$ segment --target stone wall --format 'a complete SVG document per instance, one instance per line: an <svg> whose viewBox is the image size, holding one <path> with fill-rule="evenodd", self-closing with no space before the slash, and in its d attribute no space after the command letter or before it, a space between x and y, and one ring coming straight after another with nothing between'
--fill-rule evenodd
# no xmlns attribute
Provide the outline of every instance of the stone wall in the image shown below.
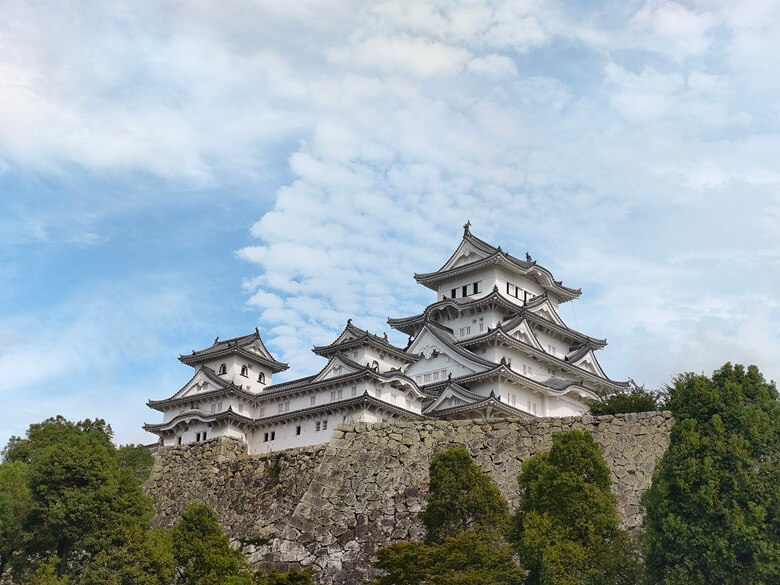
<svg viewBox="0 0 780 585"><path fill-rule="evenodd" d="M418 514L424 505L427 491L429 462L436 451L456 445L466 445L479 465L494 479L513 509L518 504L517 479L523 460L550 447L552 434L576 428L591 431L611 470L620 515L626 528L635 528L641 523L640 494L649 486L655 463L666 449L673 420L667 412L525 421L452 422L438 421L340 425L327 446L292 450L261 456L247 456L242 444L223 439L191 446L160 450L147 488L156 502L159 523L170 525L186 503L196 498L213 506L230 536L255 542L244 548L258 568L285 568L296 566L314 566L320 583L352 584L372 575L370 564L376 548L394 541L422 538L423 531Z"/></svg>

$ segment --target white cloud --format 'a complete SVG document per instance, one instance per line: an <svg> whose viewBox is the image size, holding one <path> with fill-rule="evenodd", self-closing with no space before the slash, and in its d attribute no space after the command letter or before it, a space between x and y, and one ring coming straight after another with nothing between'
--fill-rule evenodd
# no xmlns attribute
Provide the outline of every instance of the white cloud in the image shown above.
<svg viewBox="0 0 780 585"><path fill-rule="evenodd" d="M318 2L268 3L168 2L163 7L126 3L79 8L67 3L46 10L11 1L0 39L0 166L68 174L73 166L107 174L138 170L185 188L264 177L268 210L250 229L257 242L237 252L247 263L246 295L270 346L293 365L292 375L309 373L322 362L309 354L311 344L329 342L351 315L359 326L385 331L385 317L408 315L429 303L433 294L412 283L411 273L436 269L457 243L461 223L470 218L476 233L516 253L529 251L568 283L586 289L582 301L564 307L579 328L612 341L602 360L613 375L659 384L680 369L708 368L728 359L755 361L777 378L771 355L777 346L780 317L770 302L778 285L779 127L773 57L780 48L776 11L768 4L646 2L633 9L626 3L440 2ZM51 364L80 363L103 329L82 329L86 318L75 317L73 327L48 354ZM139 203L94 199L61 220L75 225L68 233L93 233L89 218ZM26 211L22 221L4 220L7 227L53 239L52 222L44 210ZM3 355L30 361L38 338ZM37 376L14 384L45 383L50 375Z"/></svg>

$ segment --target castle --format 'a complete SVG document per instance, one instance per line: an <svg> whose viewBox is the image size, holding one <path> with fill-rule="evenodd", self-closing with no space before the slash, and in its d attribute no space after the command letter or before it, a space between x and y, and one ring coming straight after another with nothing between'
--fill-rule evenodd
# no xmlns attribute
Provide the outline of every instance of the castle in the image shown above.
<svg viewBox="0 0 780 585"><path fill-rule="evenodd" d="M587 402L628 385L608 378L593 353L606 346L606 340L593 338L568 327L558 315L559 304L578 298L582 291L565 286L526 253L524 261L474 236L467 221L460 244L442 267L433 272L414 275L418 283L436 292L436 300L418 315L388 319L388 325L410 337L406 347L400 347L347 321L346 327L331 344L312 348L328 362L317 374L281 383L273 383L272 376L289 368L288 364L277 361L266 348L257 329L249 335L221 341L217 338L210 347L178 357L181 362L196 369L192 378L169 399L148 401L148 406L163 413L163 423L144 425L145 430L157 434L163 446L201 442L223 436L245 441L250 454L328 443L336 423L408 421L429 419L452 420L529 419L540 417L566 417L587 413Z"/></svg>

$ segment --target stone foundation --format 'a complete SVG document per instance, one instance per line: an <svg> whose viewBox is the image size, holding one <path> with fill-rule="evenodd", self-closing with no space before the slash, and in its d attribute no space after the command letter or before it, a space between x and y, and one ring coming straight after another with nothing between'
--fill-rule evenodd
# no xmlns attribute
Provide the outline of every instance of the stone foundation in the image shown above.
<svg viewBox="0 0 780 585"><path fill-rule="evenodd" d="M426 501L429 462L436 451L458 445L466 446L483 469L490 474L514 510L518 503L517 478L523 462L534 454L549 449L553 433L574 429L591 431L610 468L620 516L625 527L634 529L641 523L640 494L649 487L655 464L667 447L673 420L669 412L522 421L435 421L338 425L329 444L248 457L244 444L224 437L195 445L160 449L146 488L156 504L158 524L172 525L183 508L194 499L214 507L227 534L244 542L246 551L257 567L282 569L313 565L322 584L353 584L373 575L370 565L376 549L393 541L420 539L424 532L418 516Z"/></svg>

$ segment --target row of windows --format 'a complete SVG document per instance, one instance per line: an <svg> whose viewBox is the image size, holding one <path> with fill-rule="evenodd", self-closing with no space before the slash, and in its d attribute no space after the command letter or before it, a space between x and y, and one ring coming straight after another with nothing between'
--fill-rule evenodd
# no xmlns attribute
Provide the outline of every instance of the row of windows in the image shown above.
<svg viewBox="0 0 780 585"><path fill-rule="evenodd" d="M416 380L418 384L422 383L422 384L434 382L441 380L444 380L447 376L447 370L445 369L440 370L416 376Z"/></svg>
<svg viewBox="0 0 780 585"><path fill-rule="evenodd" d="M249 377L249 370L250 366L246 365L241 365L240 375L244 377ZM218 375L227 375L227 367L225 363L222 363L219 368ZM260 372L258 376L258 382L264 384L266 383L266 377L264 372Z"/></svg>
<svg viewBox="0 0 780 585"><path fill-rule="evenodd" d="M324 431L328 429L328 419L324 419L320 421L316 421L315 426L315 432L319 432ZM275 441L275 431L264 432L263 442ZM302 426L297 424L296 429L295 435L300 436L302 432Z"/></svg>
<svg viewBox="0 0 780 585"><path fill-rule="evenodd" d="M527 412L531 413L535 415L537 414L537 402L529 400L527 402ZM509 405L515 407L517 404L517 395L510 393L508 396L508 401Z"/></svg>
<svg viewBox="0 0 780 585"><path fill-rule="evenodd" d="M481 281L475 282L469 285L464 285L459 288L455 288L451 289L451 298L455 299L458 295L459 289L461 293L461 297L467 297L467 296L481 293ZM471 293L468 291L471 290Z"/></svg>
<svg viewBox="0 0 780 585"><path fill-rule="evenodd" d="M534 295L530 293L511 283L507 282L507 294L516 298L521 299L525 302L527 302L532 299Z"/></svg>

